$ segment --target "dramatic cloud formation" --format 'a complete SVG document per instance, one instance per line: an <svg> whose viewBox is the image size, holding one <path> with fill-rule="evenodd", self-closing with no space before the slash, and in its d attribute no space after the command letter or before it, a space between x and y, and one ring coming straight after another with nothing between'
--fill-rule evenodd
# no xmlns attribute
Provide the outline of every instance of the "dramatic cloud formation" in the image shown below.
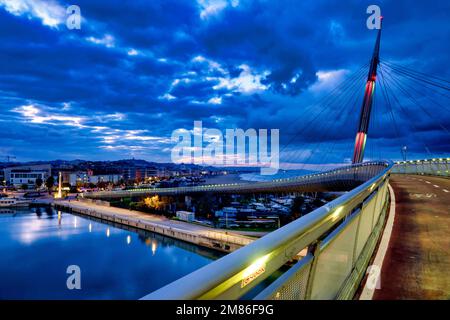
<svg viewBox="0 0 450 320"><path fill-rule="evenodd" d="M372 2L359 0L341 1L161 0L106 1L81 0L77 2L82 14L81 30L66 28L67 8L74 3L62 0L0 0L0 122L2 129L0 155L15 155L19 161L55 159L117 159L133 157L165 162L170 161L171 133L176 128L192 129L194 120L202 120L205 128L279 128L281 138L281 160L285 163L339 163L350 159L367 69L361 69L369 61L377 31L366 28L366 9ZM378 2L385 17L380 58L449 80L448 57L450 32L448 23L449 1L434 2L397 0ZM367 158L400 158L400 146L407 145L413 157L445 154L450 149L448 99L437 94L434 106L445 105L427 114L405 95L392 102L393 112L389 108L382 91L378 89L367 147ZM430 100L417 94L416 99L426 111L430 106ZM401 90L391 83L392 93ZM351 85L335 88L346 81ZM386 78L391 70L385 68ZM404 83L405 89L413 83Z"/></svg>

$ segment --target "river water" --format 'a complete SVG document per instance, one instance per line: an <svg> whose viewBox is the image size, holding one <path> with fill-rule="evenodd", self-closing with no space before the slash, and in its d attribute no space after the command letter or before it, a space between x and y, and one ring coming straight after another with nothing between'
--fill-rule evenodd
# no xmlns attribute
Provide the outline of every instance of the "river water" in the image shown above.
<svg viewBox="0 0 450 320"><path fill-rule="evenodd" d="M133 229L127 230L119 226L80 216L47 208L32 208L19 211L0 209L0 299L137 299L219 258L223 254L160 235ZM67 281L70 276L69 285L80 284L81 289L68 289ZM76 266L80 272L67 272L68 266Z"/></svg>

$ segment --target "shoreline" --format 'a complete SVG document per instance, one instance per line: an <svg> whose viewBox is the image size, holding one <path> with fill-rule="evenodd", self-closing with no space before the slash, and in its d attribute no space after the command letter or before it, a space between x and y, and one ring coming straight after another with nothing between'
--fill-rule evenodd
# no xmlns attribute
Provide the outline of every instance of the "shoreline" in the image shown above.
<svg viewBox="0 0 450 320"><path fill-rule="evenodd" d="M107 221L111 221L117 223L160 234L207 248L229 253L234 251L256 240L237 233L220 230L217 230L206 227L168 219L160 216L129 210L113 207L104 206L93 203L87 203L75 200L71 201L61 200L63 201L55 201L53 205L55 209L59 209L101 219Z"/></svg>

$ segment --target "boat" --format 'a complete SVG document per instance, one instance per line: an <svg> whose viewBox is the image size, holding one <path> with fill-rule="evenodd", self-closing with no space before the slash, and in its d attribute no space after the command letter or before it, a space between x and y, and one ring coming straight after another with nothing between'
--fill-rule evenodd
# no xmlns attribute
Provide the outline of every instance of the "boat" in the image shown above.
<svg viewBox="0 0 450 320"><path fill-rule="evenodd" d="M6 197L8 198L0 198L0 208L11 207L22 207L27 206L33 201L26 199L10 197Z"/></svg>

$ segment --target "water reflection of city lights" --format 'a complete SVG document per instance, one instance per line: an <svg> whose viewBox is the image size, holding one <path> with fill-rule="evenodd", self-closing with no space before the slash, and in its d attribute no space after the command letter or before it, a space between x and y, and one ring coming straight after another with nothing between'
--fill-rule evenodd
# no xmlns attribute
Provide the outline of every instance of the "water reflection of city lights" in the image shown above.
<svg viewBox="0 0 450 320"><path fill-rule="evenodd" d="M106 231L106 236L109 237L110 235L110 230L108 227Z"/></svg>
<svg viewBox="0 0 450 320"><path fill-rule="evenodd" d="M58 224L60 227L61 223L61 211L58 211Z"/></svg>
<svg viewBox="0 0 450 320"><path fill-rule="evenodd" d="M89 232L92 232L92 223L89 223Z"/></svg>
<svg viewBox="0 0 450 320"><path fill-rule="evenodd" d="M154 241L152 241L151 250L152 250L152 254L153 256L156 252L157 247L157 243L156 240Z"/></svg>
<svg viewBox="0 0 450 320"><path fill-rule="evenodd" d="M77 228L77 217L74 217L73 222L74 228Z"/></svg>
<svg viewBox="0 0 450 320"><path fill-rule="evenodd" d="M127 244L130 244L131 242L131 237L129 234L127 237Z"/></svg>

